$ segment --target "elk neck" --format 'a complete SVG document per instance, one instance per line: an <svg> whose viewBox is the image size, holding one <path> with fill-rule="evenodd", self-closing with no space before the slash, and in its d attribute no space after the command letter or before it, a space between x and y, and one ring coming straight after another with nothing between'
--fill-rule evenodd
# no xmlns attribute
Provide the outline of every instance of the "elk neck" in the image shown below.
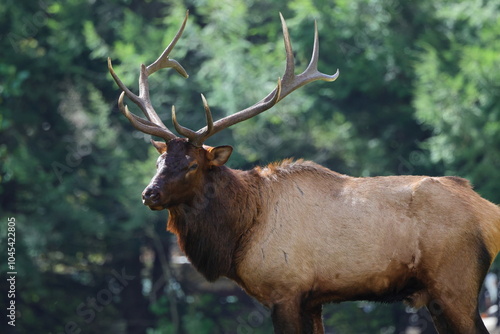
<svg viewBox="0 0 500 334"><path fill-rule="evenodd" d="M169 217L167 225L167 230L177 235L179 246L199 272L203 274L207 280L213 281L222 276L235 279L235 269L238 263L238 259L243 251L247 234L256 224L260 210L259 178L254 171L239 171L222 166L213 168L207 173L206 180L203 187L191 202L169 208Z"/></svg>

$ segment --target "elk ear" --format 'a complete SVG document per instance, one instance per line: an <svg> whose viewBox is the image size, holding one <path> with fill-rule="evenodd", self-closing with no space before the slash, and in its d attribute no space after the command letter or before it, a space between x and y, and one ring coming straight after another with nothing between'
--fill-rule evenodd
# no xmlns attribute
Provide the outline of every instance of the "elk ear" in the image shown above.
<svg viewBox="0 0 500 334"><path fill-rule="evenodd" d="M159 153L160 154L162 154L166 152L167 151L167 147L166 143L158 141L155 141L151 139L151 142L152 144L156 149Z"/></svg>
<svg viewBox="0 0 500 334"><path fill-rule="evenodd" d="M209 161L210 166L221 166L225 164L229 158L233 150L234 149L230 146L226 145L225 146L211 147L206 147L207 153L207 157Z"/></svg>

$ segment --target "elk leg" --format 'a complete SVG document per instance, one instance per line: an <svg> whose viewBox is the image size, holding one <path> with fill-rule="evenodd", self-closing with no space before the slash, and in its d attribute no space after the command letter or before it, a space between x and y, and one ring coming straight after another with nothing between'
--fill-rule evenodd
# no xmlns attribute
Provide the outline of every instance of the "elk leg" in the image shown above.
<svg viewBox="0 0 500 334"><path fill-rule="evenodd" d="M442 309L435 309L437 305L427 305L427 308L431 315L434 325L434 326L439 334L460 334L458 333L452 329L452 324L450 320L447 315L444 314L441 310Z"/></svg>
<svg viewBox="0 0 500 334"><path fill-rule="evenodd" d="M442 261L435 267L433 272L428 273L429 277L427 291L430 297L427 305L439 334L489 334L478 312L478 297L481 286L491 262L491 256L481 239L472 239L467 243L463 243L449 252L454 254L453 258L446 262Z"/></svg>
<svg viewBox="0 0 500 334"><path fill-rule="evenodd" d="M324 328L322 314L322 306L321 304L317 306L313 312L313 316L314 334L324 334Z"/></svg>
<svg viewBox="0 0 500 334"><path fill-rule="evenodd" d="M299 303L294 301L290 301L285 303L275 304L272 310L272 320L275 334L301 334L302 325L300 307Z"/></svg>
<svg viewBox="0 0 500 334"><path fill-rule="evenodd" d="M450 301L434 299L429 302L427 306L433 320L435 326L439 334L489 334L480 316L476 305L467 305L461 302L458 298L454 298L455 301ZM464 295L459 298L464 298Z"/></svg>
<svg viewBox="0 0 500 334"><path fill-rule="evenodd" d="M306 308L303 312L302 316L303 334L324 334L324 330L322 318L322 305L320 304L311 308Z"/></svg>

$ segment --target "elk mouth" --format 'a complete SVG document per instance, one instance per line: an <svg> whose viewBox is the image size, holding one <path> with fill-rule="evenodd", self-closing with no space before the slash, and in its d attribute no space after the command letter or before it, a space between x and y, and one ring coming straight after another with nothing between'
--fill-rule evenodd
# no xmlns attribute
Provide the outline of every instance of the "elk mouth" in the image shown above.
<svg viewBox="0 0 500 334"><path fill-rule="evenodd" d="M159 203L153 199L149 198L143 198L142 202L143 202L144 205L149 207L150 210L155 211L159 211L167 208L166 207L166 206Z"/></svg>
<svg viewBox="0 0 500 334"><path fill-rule="evenodd" d="M166 207L162 206L147 206L151 209L149 210L156 211L160 211L166 209Z"/></svg>

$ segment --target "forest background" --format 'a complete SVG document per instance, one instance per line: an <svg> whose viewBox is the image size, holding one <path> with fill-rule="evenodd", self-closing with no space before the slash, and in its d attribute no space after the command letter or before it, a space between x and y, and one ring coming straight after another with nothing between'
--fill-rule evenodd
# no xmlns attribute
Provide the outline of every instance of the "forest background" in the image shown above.
<svg viewBox="0 0 500 334"><path fill-rule="evenodd" d="M145 135L134 130L115 105L120 92L107 71L106 57L111 57L122 80L136 92L139 64L153 62L175 34L188 8L191 12L187 27L172 56L184 65L191 77L186 80L171 71L162 71L152 77L152 100L161 117L169 125L171 104L175 104L182 124L198 129L205 124L199 93L205 93L216 119L255 103L272 90L284 68L284 50L278 13L282 12L288 24L299 70L306 67L312 47L314 19L318 24L320 40L320 71L341 74L335 83L315 82L292 94L272 110L213 136L206 144L235 146L228 166L243 169L291 157L309 159L342 173L357 176L418 174L462 176L470 180L481 196L500 204L500 1L310 0L270 1L248 0L3 0L0 6L0 223L1 273L7 273L7 223L10 216L16 219L16 333L115 333L140 334L271 333L270 313L226 280L207 285L177 253L174 237L165 231L167 212L151 212L142 205L140 195L154 173L156 154ZM357 302L326 306L325 321L329 333L399 333L410 324L432 333L427 313L406 308L401 304L389 305ZM2 274L0 299L3 313L8 302L6 276ZM3 315L0 327L11 330Z"/></svg>

